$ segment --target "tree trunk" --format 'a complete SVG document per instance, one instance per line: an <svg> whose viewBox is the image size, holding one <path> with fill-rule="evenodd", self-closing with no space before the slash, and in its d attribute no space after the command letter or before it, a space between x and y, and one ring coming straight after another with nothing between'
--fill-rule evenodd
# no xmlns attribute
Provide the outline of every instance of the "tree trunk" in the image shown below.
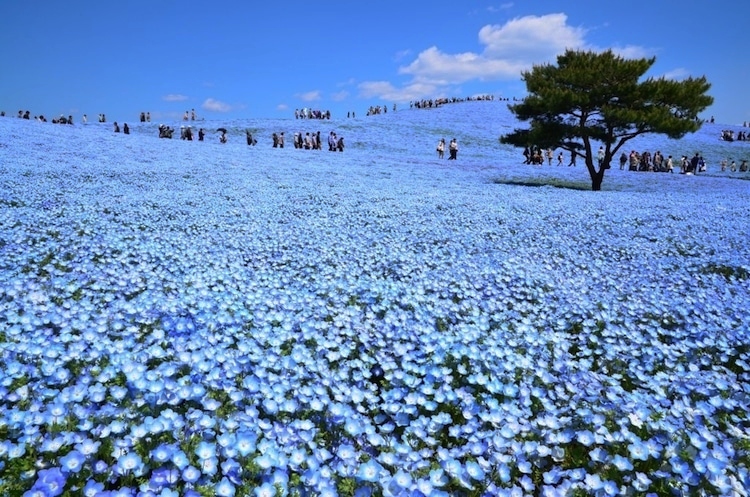
<svg viewBox="0 0 750 497"><path fill-rule="evenodd" d="M597 172L595 169L591 175L592 185L592 191L600 191L604 176L604 172L606 169L603 164Z"/></svg>

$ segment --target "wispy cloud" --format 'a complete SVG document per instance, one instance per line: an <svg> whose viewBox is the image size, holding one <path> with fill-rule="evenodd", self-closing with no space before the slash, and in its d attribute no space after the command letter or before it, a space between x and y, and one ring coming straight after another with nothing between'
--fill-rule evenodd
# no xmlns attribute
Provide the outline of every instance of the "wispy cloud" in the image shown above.
<svg viewBox="0 0 750 497"><path fill-rule="evenodd" d="M331 99L334 101L342 101L346 99L349 95L349 92L345 90L342 90L331 95Z"/></svg>
<svg viewBox="0 0 750 497"><path fill-rule="evenodd" d="M208 98L203 102L202 107L204 110L216 112L228 112L232 110L232 106L228 104L212 98Z"/></svg>
<svg viewBox="0 0 750 497"><path fill-rule="evenodd" d="M297 94L297 97L304 101L308 102L321 100L321 92L318 90L313 90L315 91L310 91L305 93Z"/></svg>
<svg viewBox="0 0 750 497"><path fill-rule="evenodd" d="M669 80L682 80L691 76L691 73L687 69L681 68L677 68L663 74L662 77Z"/></svg>
<svg viewBox="0 0 750 497"><path fill-rule="evenodd" d="M379 98L385 100L399 102L406 102L421 99L427 97L434 97L440 89L438 85L434 85L421 82L417 82L398 88L391 83L386 81L379 81L375 82L364 82L358 85L360 95L365 98Z"/></svg>
<svg viewBox="0 0 750 497"><path fill-rule="evenodd" d="M498 6L491 6L487 7L487 11L493 13L495 13L503 11L512 8L515 4L511 2L507 2L502 4Z"/></svg>
<svg viewBox="0 0 750 497"><path fill-rule="evenodd" d="M178 102L188 100L188 97L184 95L180 94L168 94L164 96L163 95L162 100L169 102Z"/></svg>
<svg viewBox="0 0 750 497"><path fill-rule="evenodd" d="M621 46L623 47L618 46L610 47L612 52L624 58L629 59L649 58L653 56L659 50L645 47L631 45Z"/></svg>

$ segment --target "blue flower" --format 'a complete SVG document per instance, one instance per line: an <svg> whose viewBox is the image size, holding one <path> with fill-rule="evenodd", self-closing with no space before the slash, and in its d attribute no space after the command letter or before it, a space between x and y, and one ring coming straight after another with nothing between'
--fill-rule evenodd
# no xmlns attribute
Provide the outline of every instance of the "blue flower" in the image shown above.
<svg viewBox="0 0 750 497"><path fill-rule="evenodd" d="M628 445L629 454L631 458L637 460L645 461L649 459L649 450L646 444L639 440L635 440Z"/></svg>
<svg viewBox="0 0 750 497"><path fill-rule="evenodd" d="M234 497L236 489L234 485L225 477L216 485L215 490L217 497Z"/></svg>
<svg viewBox="0 0 750 497"><path fill-rule="evenodd" d="M377 482L380 478L381 473L384 469L375 459L371 459L366 462L361 464L357 472L357 477L363 481L372 482Z"/></svg>
<svg viewBox="0 0 750 497"><path fill-rule="evenodd" d="M186 466L182 471L182 479L188 483L195 483L202 475L201 471L193 466Z"/></svg>
<svg viewBox="0 0 750 497"><path fill-rule="evenodd" d="M77 450L72 450L67 454L60 459L61 468L63 472L74 473L78 473L81 469L87 458Z"/></svg>
<svg viewBox="0 0 750 497"><path fill-rule="evenodd" d="M257 487L254 491L256 497L276 497L276 487L272 484L270 482L266 482L259 487Z"/></svg>
<svg viewBox="0 0 750 497"><path fill-rule="evenodd" d="M215 444L204 441L201 441L198 445L195 450L195 454L198 458L202 460L206 460L212 458L216 456L216 448Z"/></svg>
<svg viewBox="0 0 750 497"><path fill-rule="evenodd" d="M52 468L50 469L43 469L39 471L36 482L34 484L32 490L41 491L47 496L54 497L62 494L65 485L66 479L60 468Z"/></svg>
<svg viewBox="0 0 750 497"><path fill-rule="evenodd" d="M118 457L116 469L120 474L133 474L137 476L141 476L143 469L143 464L142 460L138 454L134 452L129 452Z"/></svg>

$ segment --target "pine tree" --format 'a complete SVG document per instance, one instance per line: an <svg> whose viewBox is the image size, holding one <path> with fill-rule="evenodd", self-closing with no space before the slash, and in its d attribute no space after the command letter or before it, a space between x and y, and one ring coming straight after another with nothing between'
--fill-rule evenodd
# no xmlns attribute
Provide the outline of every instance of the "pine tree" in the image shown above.
<svg viewBox="0 0 750 497"><path fill-rule="evenodd" d="M656 59L627 59L614 55L611 50L600 52L568 50L557 58L557 65L538 65L521 74L529 93L520 103L508 106L520 121L529 121L529 128L517 129L501 138L501 142L521 147L532 145L563 149L583 156L592 181L592 190L600 190L604 175L613 158L627 141L645 133L660 133L676 140L698 130L701 125L697 115L713 103L713 98L705 93L711 88L705 77L685 79L681 81L670 80L663 77L642 79ZM595 159L597 141L605 147L605 156L600 165Z"/></svg>

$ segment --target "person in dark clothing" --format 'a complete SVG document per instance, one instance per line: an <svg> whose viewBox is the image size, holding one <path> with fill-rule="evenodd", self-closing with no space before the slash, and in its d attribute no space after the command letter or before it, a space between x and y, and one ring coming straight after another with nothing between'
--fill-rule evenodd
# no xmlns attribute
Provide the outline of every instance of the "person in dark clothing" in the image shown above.
<svg viewBox="0 0 750 497"><path fill-rule="evenodd" d="M114 122L114 131L115 133L119 133L120 132L120 128L117 122Z"/></svg>
<svg viewBox="0 0 750 497"><path fill-rule="evenodd" d="M449 144L449 159L447 160L455 160L457 159L457 155L458 149L457 141L454 137Z"/></svg>
<svg viewBox="0 0 750 497"><path fill-rule="evenodd" d="M126 134L130 134L130 130L128 125L129 124L125 123L123 125L123 133Z"/></svg>
<svg viewBox="0 0 750 497"><path fill-rule="evenodd" d="M696 173L699 172L698 167L700 159L699 153L696 152L696 153L690 162L690 167L688 172Z"/></svg>
<svg viewBox="0 0 750 497"><path fill-rule="evenodd" d="M203 128L200 128L198 134L198 140L200 141L204 141L205 132Z"/></svg>

